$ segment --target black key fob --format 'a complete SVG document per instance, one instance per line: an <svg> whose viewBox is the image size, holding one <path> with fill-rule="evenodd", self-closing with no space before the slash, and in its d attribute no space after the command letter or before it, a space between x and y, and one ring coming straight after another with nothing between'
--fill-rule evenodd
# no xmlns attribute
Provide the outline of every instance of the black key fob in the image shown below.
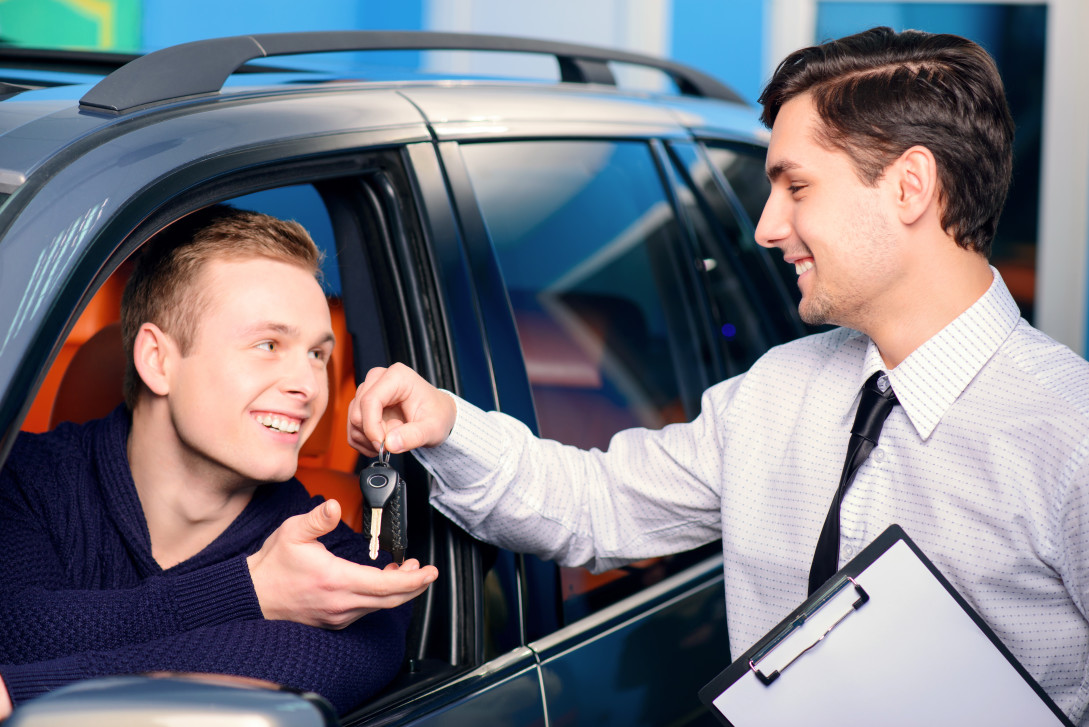
<svg viewBox="0 0 1089 727"><path fill-rule="evenodd" d="M371 523L377 509L381 509L381 517L379 541L380 547L391 553L393 560L399 564L404 562L407 545L407 520L405 488L405 482L396 469L389 465L389 453L383 450L379 451L379 459L360 471L360 486L363 502L363 534L368 537L371 532Z"/></svg>

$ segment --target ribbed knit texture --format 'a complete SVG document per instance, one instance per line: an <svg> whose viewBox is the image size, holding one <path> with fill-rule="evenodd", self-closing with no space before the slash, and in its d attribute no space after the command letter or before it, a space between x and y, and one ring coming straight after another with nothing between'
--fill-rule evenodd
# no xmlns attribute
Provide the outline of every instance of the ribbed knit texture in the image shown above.
<svg viewBox="0 0 1089 727"><path fill-rule="evenodd" d="M79 426L66 424L45 435L20 434L0 476L0 552L5 554L0 573L0 672L16 704L73 681L89 677L163 670L223 673L259 678L323 694L343 714L390 681L401 665L410 606L370 614L345 630L329 631L290 622L264 620L245 561L286 518L308 511L318 504L297 480L261 486L248 506L220 537L197 555L163 572L153 558L146 524L125 455L129 418L121 407L105 419ZM335 554L359 563L382 566L389 560L385 553L373 564L363 537L342 524L321 541Z"/></svg>

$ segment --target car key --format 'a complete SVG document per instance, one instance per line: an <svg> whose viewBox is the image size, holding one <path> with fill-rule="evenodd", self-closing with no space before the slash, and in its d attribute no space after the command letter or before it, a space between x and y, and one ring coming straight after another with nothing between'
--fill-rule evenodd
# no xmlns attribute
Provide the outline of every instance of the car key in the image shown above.
<svg viewBox="0 0 1089 727"><path fill-rule="evenodd" d="M370 539L369 556L373 561L378 554L383 511L395 491L399 478L398 472L389 465L389 453L381 446L377 461L369 465L360 472L360 485L365 507L370 508Z"/></svg>

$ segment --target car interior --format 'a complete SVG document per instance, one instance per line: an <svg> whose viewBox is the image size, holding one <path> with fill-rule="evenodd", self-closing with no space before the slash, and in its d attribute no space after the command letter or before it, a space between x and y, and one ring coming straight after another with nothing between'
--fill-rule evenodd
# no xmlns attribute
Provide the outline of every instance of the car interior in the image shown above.
<svg viewBox="0 0 1089 727"><path fill-rule="evenodd" d="M322 274L337 343L328 367L330 398L325 413L301 450L297 476L311 494L339 500L344 521L356 531L362 531L363 506L357 471L368 462L349 446L346 436L347 412L362 372L389 361L391 348L382 334L387 322L378 322L370 282L373 274L360 240L381 237L378 208L357 203L358 178L266 189L226 199L214 191L204 203L219 202L296 220L305 226L325 255ZM106 415L121 403L125 363L121 342L120 311L122 293L131 268L131 258L118 266L93 294L66 337L29 408L20 430L27 432L45 432L66 421L80 423ZM470 647L451 656L454 624L433 615L459 597L461 568L451 566L458 556L444 565L446 581L417 600L408 639L405 676L388 690L395 694L399 687L473 661ZM432 539L448 536L447 527L433 524L427 503L426 473L412 458L394 457L393 463L408 480L409 557L435 563ZM346 300L340 285L340 270L347 270L357 283ZM399 360L407 360L404 341L392 344ZM151 231L137 231L133 236L149 237ZM355 245L343 245L344 239L355 239ZM349 216L342 214L350 206L355 211ZM359 212L368 208L374 215Z"/></svg>

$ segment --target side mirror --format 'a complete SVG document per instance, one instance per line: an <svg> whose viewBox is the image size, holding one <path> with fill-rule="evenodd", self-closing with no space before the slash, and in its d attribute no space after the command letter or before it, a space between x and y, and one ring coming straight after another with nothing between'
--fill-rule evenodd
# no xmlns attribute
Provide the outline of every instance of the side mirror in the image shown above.
<svg viewBox="0 0 1089 727"><path fill-rule="evenodd" d="M167 674L143 676L124 676L87 680L61 688L18 706L4 727L69 727L75 724L90 727L185 725L192 727L339 727L340 723L332 706L319 695L292 691L270 683L228 676Z"/></svg>

